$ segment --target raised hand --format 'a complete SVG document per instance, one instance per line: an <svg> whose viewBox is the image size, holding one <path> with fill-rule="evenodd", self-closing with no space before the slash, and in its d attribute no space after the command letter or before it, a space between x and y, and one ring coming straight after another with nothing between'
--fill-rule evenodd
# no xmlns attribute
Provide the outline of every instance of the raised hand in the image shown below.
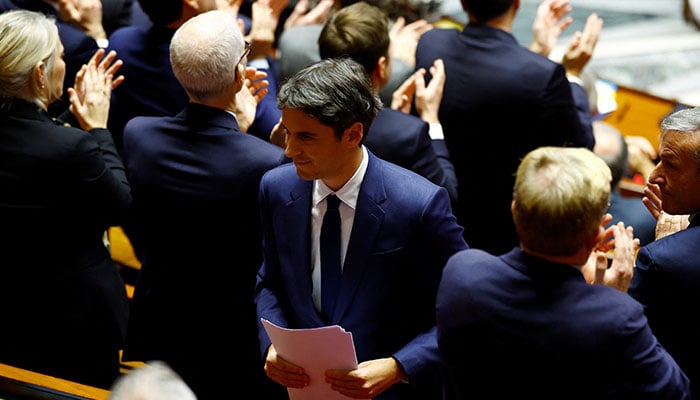
<svg viewBox="0 0 700 400"><path fill-rule="evenodd" d="M594 13L589 16L585 25L583 32L576 32L571 39L570 44L562 59L562 63L565 68L568 75L579 76L584 68L592 57L603 27L603 20Z"/></svg>
<svg viewBox="0 0 700 400"><path fill-rule="evenodd" d="M269 81L265 79L267 77L267 73L248 66L245 72L245 77L244 84L236 95L235 113L238 121L239 127L243 132L247 132L255 119L258 103L266 96L268 92Z"/></svg>
<svg viewBox="0 0 700 400"><path fill-rule="evenodd" d="M121 60L116 59L116 52L112 51L105 55L105 49L98 49L87 64L83 65L76 75L74 86L68 89L70 104L70 110L76 117L82 129L87 131L97 128L106 128L111 98L111 91L124 81L124 76L114 77L123 64Z"/></svg>
<svg viewBox="0 0 700 400"><path fill-rule="evenodd" d="M400 60L413 68L415 65L415 54L418 42L423 33L434 28L426 20L422 19L406 24L404 17L399 17L390 29L390 37L391 41L390 48L390 53L392 58Z"/></svg>
<svg viewBox="0 0 700 400"><path fill-rule="evenodd" d="M318 24L324 23L331 13L335 5L335 0L320 0L312 9L308 9L310 3L309 0L299 0L291 13L285 22L284 29L288 29L295 26Z"/></svg>
<svg viewBox="0 0 700 400"><path fill-rule="evenodd" d="M533 38L529 47L531 51L541 54L546 57L550 55L563 31L573 22L573 18L567 15L573 10L570 4L570 0L544 0L538 7L535 19L533 23Z"/></svg>

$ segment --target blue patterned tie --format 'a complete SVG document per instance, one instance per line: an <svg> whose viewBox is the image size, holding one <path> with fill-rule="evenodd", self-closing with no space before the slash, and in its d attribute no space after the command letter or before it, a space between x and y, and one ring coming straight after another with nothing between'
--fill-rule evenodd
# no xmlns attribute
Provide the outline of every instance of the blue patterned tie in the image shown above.
<svg viewBox="0 0 700 400"><path fill-rule="evenodd" d="M325 317L330 321L334 311L337 295L340 287L341 273L341 259L340 255L341 225L339 210L338 209L340 201L334 194L326 196L327 208L323 221L320 238L321 274L321 299L322 311Z"/></svg>

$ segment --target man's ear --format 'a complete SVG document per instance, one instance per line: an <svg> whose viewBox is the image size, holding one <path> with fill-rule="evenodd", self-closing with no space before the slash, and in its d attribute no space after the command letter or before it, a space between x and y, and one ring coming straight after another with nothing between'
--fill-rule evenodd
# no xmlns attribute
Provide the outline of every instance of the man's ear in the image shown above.
<svg viewBox="0 0 700 400"><path fill-rule="evenodd" d="M349 127L345 130L343 137L346 142L353 147L359 146L362 142L364 136L363 125L361 122L355 122Z"/></svg>
<svg viewBox="0 0 700 400"><path fill-rule="evenodd" d="M605 234L606 230L605 225L606 221L603 221L598 227L597 231L590 235L586 243L587 248L591 250L598 248L605 238Z"/></svg>
<svg viewBox="0 0 700 400"><path fill-rule="evenodd" d="M242 65L240 63L236 65L236 82L240 84L242 86L244 83L246 70L246 66Z"/></svg>

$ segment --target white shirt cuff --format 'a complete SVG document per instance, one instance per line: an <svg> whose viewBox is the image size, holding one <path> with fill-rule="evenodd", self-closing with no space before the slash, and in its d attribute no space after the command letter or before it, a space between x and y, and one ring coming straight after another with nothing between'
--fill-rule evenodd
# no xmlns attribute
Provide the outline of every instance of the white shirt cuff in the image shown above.
<svg viewBox="0 0 700 400"><path fill-rule="evenodd" d="M247 66L253 67L257 69L263 69L268 70L270 69L270 65L267 59L268 58L260 58L256 59L253 59L248 61Z"/></svg>
<svg viewBox="0 0 700 400"><path fill-rule="evenodd" d="M441 123L430 123L429 126L429 134L432 140L444 140L443 128L442 127Z"/></svg>
<svg viewBox="0 0 700 400"><path fill-rule="evenodd" d="M574 83L582 87L584 87L584 83L582 79L580 77L568 74L566 76L568 80L570 83Z"/></svg>

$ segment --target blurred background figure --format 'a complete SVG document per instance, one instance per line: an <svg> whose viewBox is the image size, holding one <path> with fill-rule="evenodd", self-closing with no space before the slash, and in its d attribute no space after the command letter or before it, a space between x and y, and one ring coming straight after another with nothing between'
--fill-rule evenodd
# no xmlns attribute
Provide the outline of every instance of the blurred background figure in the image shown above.
<svg viewBox="0 0 700 400"><path fill-rule="evenodd" d="M160 361L150 361L141 367L135 368L120 377L114 382L109 395L108 400L197 400L196 396L179 375L165 363Z"/></svg>
<svg viewBox="0 0 700 400"><path fill-rule="evenodd" d="M280 60L280 71L281 79L288 78L301 69L321 59L319 52L317 40L325 22L338 10L357 2L357 0L321 0L317 2L299 1L292 14L286 19L283 30L279 38L277 49ZM380 97L385 105L390 105L393 92L413 73L415 65L415 51L418 40L425 31L433 29L426 19L427 14L425 9L420 2L409 0L368 0L367 2L387 12L390 23L391 46L389 61L392 72L390 79L380 91ZM306 12L306 7L310 4L316 5Z"/></svg>
<svg viewBox="0 0 700 400"><path fill-rule="evenodd" d="M653 168L654 164L636 145L628 146L627 142L618 129L606 122L598 120L593 122L593 130L596 142L593 151L606 162L612 173L610 207L608 212L614 216L608 227L621 221L627 226L633 226L635 237L639 239L641 245L646 245L655 239L656 220L648 211L642 200L640 195L622 195L620 185L623 178L629 179L630 175L634 173L649 174L649 167ZM630 157L631 153L629 149L634 147L634 158ZM645 180L648 175L643 175Z"/></svg>

